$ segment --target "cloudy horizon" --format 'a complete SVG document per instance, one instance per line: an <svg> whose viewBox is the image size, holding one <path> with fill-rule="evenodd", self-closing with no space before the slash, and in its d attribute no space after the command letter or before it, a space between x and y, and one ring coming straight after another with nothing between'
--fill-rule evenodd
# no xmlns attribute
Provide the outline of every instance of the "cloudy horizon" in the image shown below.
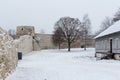
<svg viewBox="0 0 120 80"><path fill-rule="evenodd" d="M81 22L83 16L86 14L88 14L90 19L91 19L92 25L92 31L94 32L98 30L101 23L104 19L104 18L108 16L109 17L113 17L113 16L120 6L120 0L84 0L43 0L45 1L41 0L0 0L0 27L7 30L10 29L14 29L17 27L15 26L26 25L35 26L36 32L40 32L41 29L45 31L45 33L52 33L54 27L54 23L61 17L70 16L70 17L79 18Z"/></svg>

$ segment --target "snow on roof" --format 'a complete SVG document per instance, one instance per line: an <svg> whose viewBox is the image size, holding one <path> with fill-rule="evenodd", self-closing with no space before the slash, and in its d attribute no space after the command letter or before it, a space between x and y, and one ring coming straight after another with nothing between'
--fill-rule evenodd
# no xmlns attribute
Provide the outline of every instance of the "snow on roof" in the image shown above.
<svg viewBox="0 0 120 80"><path fill-rule="evenodd" d="M119 32L120 30L120 21L119 21L115 23L107 29L99 34L99 35L94 38L97 38L108 35L114 33Z"/></svg>

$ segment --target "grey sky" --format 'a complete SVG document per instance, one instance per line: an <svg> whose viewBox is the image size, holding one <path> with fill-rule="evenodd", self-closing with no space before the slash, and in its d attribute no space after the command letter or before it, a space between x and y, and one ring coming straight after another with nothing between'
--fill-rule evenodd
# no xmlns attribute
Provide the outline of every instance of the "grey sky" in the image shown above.
<svg viewBox="0 0 120 80"><path fill-rule="evenodd" d="M44 29L45 33L52 33L54 24L60 17L68 16L78 18L81 20L82 20L83 15L87 13L89 16L92 22L92 27L93 32L99 29L99 26L102 20L107 16L113 17L114 13L117 11L120 6L120 0L0 0L0 26L5 29L14 29L17 27L15 26L24 25L30 25L35 26L37 32L41 31L40 30L40 29Z"/></svg>

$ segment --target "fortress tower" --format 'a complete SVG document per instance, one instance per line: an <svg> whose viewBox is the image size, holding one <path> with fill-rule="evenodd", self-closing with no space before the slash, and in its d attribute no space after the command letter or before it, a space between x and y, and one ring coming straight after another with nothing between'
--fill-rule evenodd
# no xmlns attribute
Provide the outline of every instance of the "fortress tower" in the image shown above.
<svg viewBox="0 0 120 80"><path fill-rule="evenodd" d="M33 37L34 37L35 33L35 31L34 26L17 26L16 35L18 39L19 37L25 35L29 35Z"/></svg>

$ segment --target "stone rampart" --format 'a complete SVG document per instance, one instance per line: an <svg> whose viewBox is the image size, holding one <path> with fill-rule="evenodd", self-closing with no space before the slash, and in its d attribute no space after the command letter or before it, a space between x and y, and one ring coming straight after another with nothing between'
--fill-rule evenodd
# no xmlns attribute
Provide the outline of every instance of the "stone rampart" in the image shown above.
<svg viewBox="0 0 120 80"><path fill-rule="evenodd" d="M5 79L9 73L10 73L15 69L17 65L18 59L15 46L14 42L12 38L12 37L9 36L5 31L0 28L0 80L5 80Z"/></svg>
<svg viewBox="0 0 120 80"><path fill-rule="evenodd" d="M17 51L18 52L23 52L21 53L26 54L33 51L33 40L32 36L28 35L23 35L25 36L20 36L20 38L16 40L15 40Z"/></svg>

